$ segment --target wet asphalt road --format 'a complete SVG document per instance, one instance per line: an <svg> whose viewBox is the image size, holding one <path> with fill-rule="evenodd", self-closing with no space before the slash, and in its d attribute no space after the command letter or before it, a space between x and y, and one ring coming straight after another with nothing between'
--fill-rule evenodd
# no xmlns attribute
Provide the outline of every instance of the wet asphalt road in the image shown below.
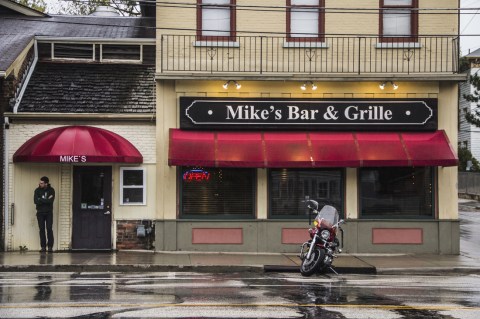
<svg viewBox="0 0 480 319"><path fill-rule="evenodd" d="M247 273L231 274L165 273L112 274L34 273L2 273L0 277L0 318L310 318L334 319L345 318L380 318L384 319L403 318L471 319L480 317L480 275L470 275L450 277L440 276L373 276L367 275L323 276L304 278L299 274L251 274Z"/></svg>

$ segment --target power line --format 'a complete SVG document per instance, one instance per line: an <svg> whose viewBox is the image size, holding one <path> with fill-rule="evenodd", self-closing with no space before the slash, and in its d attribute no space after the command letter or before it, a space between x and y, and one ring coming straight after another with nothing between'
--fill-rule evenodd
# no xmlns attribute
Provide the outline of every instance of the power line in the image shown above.
<svg viewBox="0 0 480 319"><path fill-rule="evenodd" d="M353 14L373 14L378 15L380 11L384 12L393 11L397 11L400 9L398 8L337 8L321 7L322 12L340 14L344 13ZM465 12L468 11L480 10L480 8L409 8L404 10L415 12L417 14L438 14L457 15L461 12L464 14L476 14L476 12ZM240 11L269 12L283 12L292 7L284 6L240 5L236 4L228 7L232 7ZM146 5L167 8L176 8L195 9L200 6L196 3L166 2L157 2L154 0L142 0L137 1ZM72 2L90 4L97 4L90 0L58 0L65 2ZM218 5L212 5L212 7L223 7ZM304 10L310 12L307 8ZM302 11L301 9L297 9L298 11Z"/></svg>

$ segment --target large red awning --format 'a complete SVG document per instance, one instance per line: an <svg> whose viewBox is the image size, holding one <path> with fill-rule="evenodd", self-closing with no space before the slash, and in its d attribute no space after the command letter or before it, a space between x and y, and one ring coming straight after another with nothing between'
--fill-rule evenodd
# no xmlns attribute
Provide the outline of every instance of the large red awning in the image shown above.
<svg viewBox="0 0 480 319"><path fill-rule="evenodd" d="M425 133L359 132L226 132L185 131L177 129L170 129L169 165L215 167L277 167L292 168L327 167L420 166L454 166L458 165L458 159L443 130Z"/></svg>
<svg viewBox="0 0 480 319"><path fill-rule="evenodd" d="M13 156L13 162L41 162L64 163L143 163L143 158L141 154L129 141L117 134L103 129L87 126L66 126L52 129L41 133L33 137L22 145Z"/></svg>

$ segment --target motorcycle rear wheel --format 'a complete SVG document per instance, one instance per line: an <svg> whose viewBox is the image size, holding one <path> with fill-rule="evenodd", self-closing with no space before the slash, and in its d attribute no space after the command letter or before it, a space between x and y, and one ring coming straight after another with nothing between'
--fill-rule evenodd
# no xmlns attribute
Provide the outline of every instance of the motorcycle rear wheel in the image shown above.
<svg viewBox="0 0 480 319"><path fill-rule="evenodd" d="M314 248L310 257L310 258L305 257L302 261L300 268L300 271L303 276L310 276L317 272L318 270L322 268L322 265L325 258L325 250L318 247L314 247Z"/></svg>

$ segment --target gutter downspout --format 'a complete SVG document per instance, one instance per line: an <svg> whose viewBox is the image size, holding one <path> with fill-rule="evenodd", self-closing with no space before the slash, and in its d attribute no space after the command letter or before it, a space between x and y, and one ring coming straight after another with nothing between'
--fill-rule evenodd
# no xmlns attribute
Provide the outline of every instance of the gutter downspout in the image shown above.
<svg viewBox="0 0 480 319"><path fill-rule="evenodd" d="M18 96L15 101L15 104L13 109L13 113L17 113L18 112L18 108L20 104L25 91L35 68L38 60L38 52L37 41L35 38L34 43L34 59L28 71L28 73L22 85L21 90Z"/></svg>
<svg viewBox="0 0 480 319"><path fill-rule="evenodd" d="M8 147L8 121L6 120L4 125L4 137L3 141L4 147L4 235L4 250L8 252L9 232L9 222L10 218L9 211L9 178Z"/></svg>

